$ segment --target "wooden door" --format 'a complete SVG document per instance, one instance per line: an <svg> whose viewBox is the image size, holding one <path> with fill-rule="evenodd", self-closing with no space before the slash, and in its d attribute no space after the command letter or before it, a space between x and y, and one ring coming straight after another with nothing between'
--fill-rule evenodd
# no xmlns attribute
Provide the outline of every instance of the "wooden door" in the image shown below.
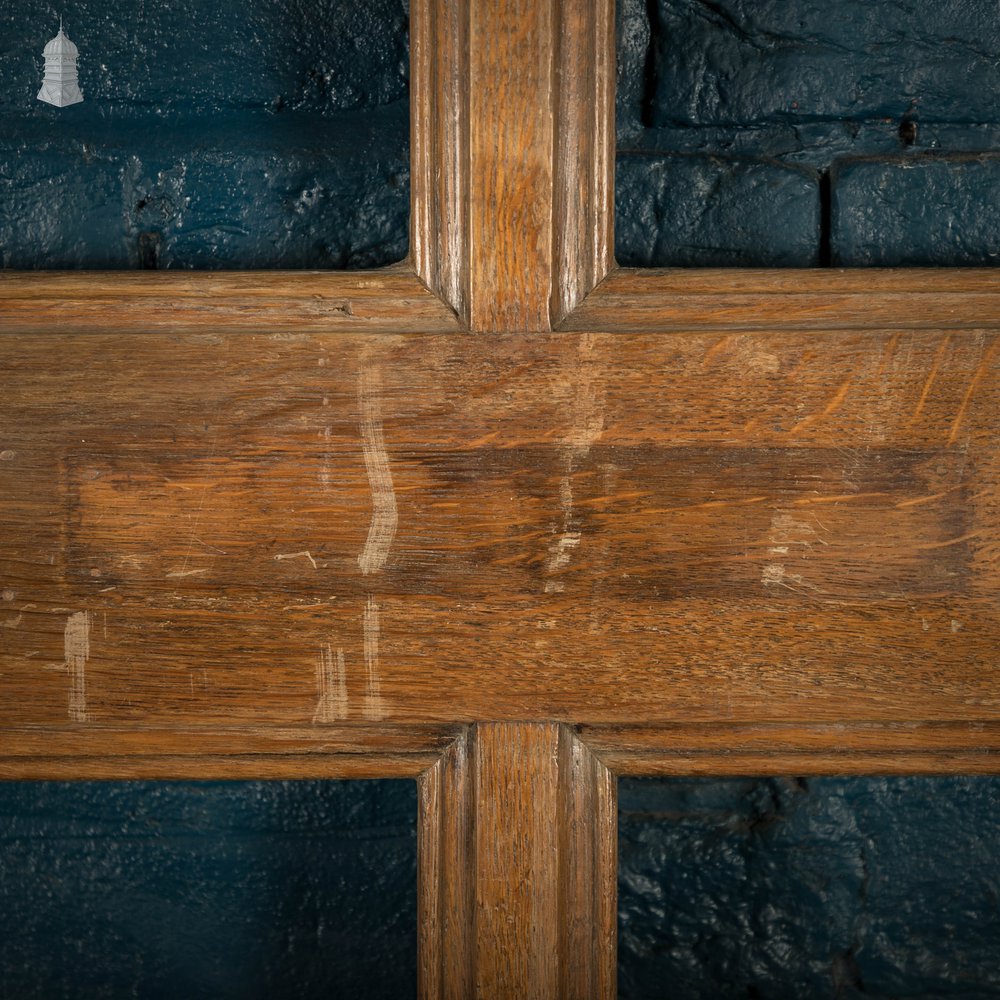
<svg viewBox="0 0 1000 1000"><path fill-rule="evenodd" d="M3 644L0 648L0 777L417 777L420 789L420 986L423 997L612 997L615 979L616 774L994 773L1000 771L998 341L1000 283L990 271L626 271L613 267L613 3L412 0L412 255L407 265L363 274L0 274L0 483Z"/></svg>

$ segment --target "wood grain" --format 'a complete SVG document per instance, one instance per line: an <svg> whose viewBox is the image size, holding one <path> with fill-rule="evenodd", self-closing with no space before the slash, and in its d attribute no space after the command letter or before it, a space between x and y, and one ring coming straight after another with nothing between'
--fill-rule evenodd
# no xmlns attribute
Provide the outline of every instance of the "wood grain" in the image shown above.
<svg viewBox="0 0 1000 1000"><path fill-rule="evenodd" d="M413 3L410 11L411 137L412 176L411 189L411 241L413 266L420 279L457 313L467 327L469 320L469 285L470 273L468 239L470 178L469 167L470 120L469 115L469 36L470 4L443 0L423 0Z"/></svg>
<svg viewBox="0 0 1000 1000"><path fill-rule="evenodd" d="M0 332L5 335L20 333L84 333L197 332L208 338L229 332L265 332L271 335L361 329L371 332L448 332L460 329L456 315L403 266L371 272L153 272L131 273L103 272L0 272Z"/></svg>
<svg viewBox="0 0 1000 1000"><path fill-rule="evenodd" d="M1000 313L1000 279L995 270L902 269L898 270L849 270L617 269L558 328L568 331L679 332L702 330L762 331L793 330L835 331L853 329L862 330L971 329L995 327Z"/></svg>
<svg viewBox="0 0 1000 1000"><path fill-rule="evenodd" d="M451 754L421 781L422 892L421 898L421 997L548 998L613 997L616 911L616 810L614 780L567 728L554 724L501 723L476 725L469 745Z"/></svg>
<svg viewBox="0 0 1000 1000"><path fill-rule="evenodd" d="M614 6L609 0L513 0L502 4L473 0L470 9L468 79L460 94L468 100L447 121L468 115L468 323L475 332L544 331L581 301L610 268L612 248L613 154ZM438 132L442 137L458 126L444 124Z"/></svg>
<svg viewBox="0 0 1000 1000"><path fill-rule="evenodd" d="M553 190L553 285L550 315L553 326L572 313L613 268L615 127L614 116L617 57L615 49L615 3L608 0L562 0L556 6L554 167Z"/></svg>
<svg viewBox="0 0 1000 1000"><path fill-rule="evenodd" d="M475 984L476 879L475 874L475 764L471 731L465 731L418 781L418 994L422 1000L462 1000L476 995Z"/></svg>
<svg viewBox="0 0 1000 1000"><path fill-rule="evenodd" d="M960 722L837 723L824 725L809 722L759 723L731 723L724 721L653 726L579 727L579 738L614 773L643 776L660 775L762 775L931 774L1000 773L1000 724L996 720L970 721Z"/></svg>
<svg viewBox="0 0 1000 1000"><path fill-rule="evenodd" d="M461 734L460 727L343 725L253 729L220 725L179 730L175 728L84 726L69 723L62 727L11 726L3 728L0 749L0 778L60 779L65 778L218 778L222 777L307 778L416 777L434 764Z"/></svg>
<svg viewBox="0 0 1000 1000"><path fill-rule="evenodd" d="M512 719L600 724L752 721L818 723L990 720L1000 718L998 574L1000 347L994 331L725 334L599 334L474 338L350 334L285 336L37 336L0 337L6 391L0 405L0 574L0 725L169 730L218 725L253 729L328 723L414 725ZM386 549L372 565L365 561L374 526ZM395 497L391 537L385 528L386 489Z"/></svg>

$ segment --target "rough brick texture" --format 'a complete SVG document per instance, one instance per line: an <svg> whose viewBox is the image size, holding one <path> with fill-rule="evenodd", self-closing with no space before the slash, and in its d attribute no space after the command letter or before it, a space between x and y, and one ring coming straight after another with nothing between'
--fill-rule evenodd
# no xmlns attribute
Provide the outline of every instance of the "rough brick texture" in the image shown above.
<svg viewBox="0 0 1000 1000"><path fill-rule="evenodd" d="M66 29L79 48L83 104L59 110L37 101L43 47L59 25L29 4L6 4L0 12L0 264L9 268L354 268L382 266L405 257L409 198L407 4L402 0L347 4L329 0L275 4L264 0L125 4L85 0L67 11Z"/></svg>
<svg viewBox="0 0 1000 1000"><path fill-rule="evenodd" d="M815 171L774 161L729 159L691 154L623 158L619 159L616 207L619 220L616 236L619 263L625 266L812 266L818 263L820 232L819 178Z"/></svg>
<svg viewBox="0 0 1000 1000"><path fill-rule="evenodd" d="M1000 263L1000 154L981 154L962 157L898 157L891 159L847 159L837 163L832 177L831 246L833 263L854 266L981 266Z"/></svg>
<svg viewBox="0 0 1000 1000"><path fill-rule="evenodd" d="M780 119L866 119L897 115L916 104L924 115L946 121L982 122L997 119L996 93L1000 92L1000 66L995 57L1000 25L995 3L982 0L878 0L661 0L653 5L654 64L650 114L651 124L742 125Z"/></svg>
<svg viewBox="0 0 1000 1000"><path fill-rule="evenodd" d="M769 159L814 168L823 180L815 191L803 192L799 215L809 216L817 195L824 226L813 247L792 257L775 248L775 263L859 266L893 262L988 266L997 263L996 182L989 166L973 165L974 157L1000 149L1000 21L994 0L891 0L885 3L855 0L619 0L618 154L616 251L620 260L666 265L697 263L752 266L773 252L765 245L733 256L747 223L739 201L727 210L724 199L713 209L683 204L687 191L697 200L701 190L681 185L671 200L677 219L701 218L686 242L721 248L716 260L692 261L670 241L671 219L657 220L645 208L644 192L656 184L657 160L683 154L740 161ZM878 218L892 220L880 238L869 231ZM637 253L658 241L664 250L654 259ZM883 167L860 168L853 160L883 159ZM668 235L636 233L659 223ZM783 227L775 226L768 242L782 240ZM781 203L782 220L794 206Z"/></svg>
<svg viewBox="0 0 1000 1000"><path fill-rule="evenodd" d="M244 1000L256 997L332 998L359 997L389 1000L416 996L416 795L413 781L357 782L171 783L0 783L0 996L18 1000L118 1000L126 997L195 1000Z"/></svg>
<svg viewBox="0 0 1000 1000"><path fill-rule="evenodd" d="M821 779L620 781L619 994L621 999L719 1000L753 998L961 998L983 1000L1000 994L1000 779Z"/></svg>

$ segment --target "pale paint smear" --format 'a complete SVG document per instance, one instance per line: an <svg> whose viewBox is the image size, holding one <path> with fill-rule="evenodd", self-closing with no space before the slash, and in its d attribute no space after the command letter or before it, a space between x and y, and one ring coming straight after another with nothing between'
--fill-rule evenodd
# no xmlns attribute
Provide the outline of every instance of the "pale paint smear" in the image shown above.
<svg viewBox="0 0 1000 1000"><path fill-rule="evenodd" d="M70 616L64 629L64 645L65 665L70 674L70 687L68 713L70 720L77 722L84 722L88 720L86 708L86 686L85 667L90 654L89 640L90 636L91 612L77 612Z"/></svg>
<svg viewBox="0 0 1000 1000"><path fill-rule="evenodd" d="M381 408L381 371L365 366L359 373L358 395L361 418L360 428L366 468L372 496L373 508L368 536L364 547L358 558L359 567L365 576L382 570L386 564L397 527L398 516L396 500L383 431Z"/></svg>
<svg viewBox="0 0 1000 1000"><path fill-rule="evenodd" d="M281 553L274 556L275 561L283 561L304 558L312 565L313 569L317 569L317 564L310 551L301 551L293 553Z"/></svg>
<svg viewBox="0 0 1000 1000"><path fill-rule="evenodd" d="M366 673L365 716L370 719L381 719L383 715L379 666L379 643L380 633L379 606L373 597L369 596L365 607L363 619L363 644Z"/></svg>
<svg viewBox="0 0 1000 1000"><path fill-rule="evenodd" d="M599 384L592 358L594 347L594 336L587 334L580 341L580 354L574 374L574 397L571 410L571 422L563 450L566 471L560 482L560 504L562 511L562 531L550 546L546 569L549 575L555 574L570 564L572 550L579 546L582 535L574 526L575 517L572 478L575 463L587 457L593 444L599 440L605 429L605 410L606 396L603 384ZM545 593L563 592L565 586L561 581L549 579L545 585Z"/></svg>
<svg viewBox="0 0 1000 1000"><path fill-rule="evenodd" d="M312 722L319 724L330 724L346 717L348 708L345 660L343 650L338 647L335 656L331 644L326 644L321 650L317 662L317 682L319 698Z"/></svg>

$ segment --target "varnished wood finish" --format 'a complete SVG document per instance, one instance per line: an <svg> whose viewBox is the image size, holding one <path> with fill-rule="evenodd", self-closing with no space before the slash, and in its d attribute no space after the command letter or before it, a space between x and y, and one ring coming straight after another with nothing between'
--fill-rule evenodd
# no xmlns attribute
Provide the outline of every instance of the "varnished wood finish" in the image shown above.
<svg viewBox="0 0 1000 1000"><path fill-rule="evenodd" d="M1000 773L1000 278L993 272L608 271L612 263L612 2L413 0L413 264L370 274L0 274L0 777L245 777L420 775L420 969L422 997L613 997L615 773Z"/></svg>
<svg viewBox="0 0 1000 1000"><path fill-rule="evenodd" d="M996 774L1000 757L1000 725L997 721L925 722L915 720L901 723L731 723L720 721L651 726L581 727L579 736L603 763L616 773L642 776L661 775L835 775L858 774L900 775L925 774Z"/></svg>
<svg viewBox="0 0 1000 1000"><path fill-rule="evenodd" d="M1000 352L994 331L647 335L601 334L474 338L343 335L261 336L24 336L0 338L7 390L0 404L3 589L2 720L6 725L201 726L307 726L312 722L448 724L491 718L603 723L704 721L833 723L1000 719L997 687ZM338 673L343 655L343 694L331 699L324 672ZM76 667L85 677L84 704L73 705ZM77 664L72 648L86 626L86 658ZM375 531L377 567L366 573Z"/></svg>
<svg viewBox="0 0 1000 1000"><path fill-rule="evenodd" d="M678 333L708 330L770 333L783 330L800 331L967 329L995 328L1000 320L1000 283L995 270L902 269L898 270L754 270L715 269L639 270L617 269L558 328L571 332L604 331Z"/></svg>
<svg viewBox="0 0 1000 1000"><path fill-rule="evenodd" d="M105 333L178 332L210 338L228 332L264 332L271 335L350 330L372 332L454 332L460 328L455 314L404 267L375 272L243 272L228 273L0 272L0 335L19 333Z"/></svg>
<svg viewBox="0 0 1000 1000"><path fill-rule="evenodd" d="M479 997L488 1000L527 997L549 1000L613 996L616 916L616 811L614 782L609 772L566 728L555 724L498 723L476 725L469 744L461 743L421 780L421 902L422 954L436 957L435 964L421 967L421 995L426 998Z"/></svg>

